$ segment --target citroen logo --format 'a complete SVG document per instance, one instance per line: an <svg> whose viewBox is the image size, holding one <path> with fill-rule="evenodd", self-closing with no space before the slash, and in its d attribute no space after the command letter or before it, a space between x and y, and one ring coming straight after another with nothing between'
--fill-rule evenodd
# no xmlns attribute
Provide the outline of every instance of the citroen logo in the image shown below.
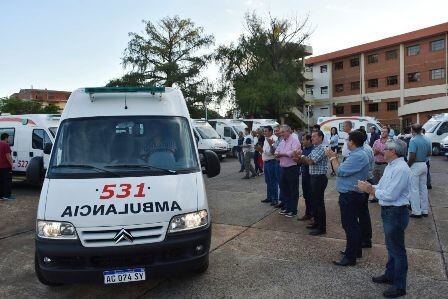
<svg viewBox="0 0 448 299"><path fill-rule="evenodd" d="M133 242L133 236L127 231L123 228L115 235L114 239L116 244L124 240L126 240L131 243Z"/></svg>

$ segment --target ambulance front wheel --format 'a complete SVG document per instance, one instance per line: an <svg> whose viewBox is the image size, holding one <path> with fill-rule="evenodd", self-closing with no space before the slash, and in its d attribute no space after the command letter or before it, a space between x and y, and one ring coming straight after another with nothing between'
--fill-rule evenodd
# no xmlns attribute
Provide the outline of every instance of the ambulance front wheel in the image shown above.
<svg viewBox="0 0 448 299"><path fill-rule="evenodd" d="M43 162L43 157L33 157L30 161L26 171L26 176L28 183L32 184L33 185L40 185L43 180L44 175Z"/></svg>

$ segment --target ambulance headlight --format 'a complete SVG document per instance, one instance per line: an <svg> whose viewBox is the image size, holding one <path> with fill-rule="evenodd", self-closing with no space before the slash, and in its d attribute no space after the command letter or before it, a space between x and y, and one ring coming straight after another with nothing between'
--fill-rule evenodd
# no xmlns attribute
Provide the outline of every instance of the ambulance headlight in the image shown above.
<svg viewBox="0 0 448 299"><path fill-rule="evenodd" d="M51 239L77 239L77 236L75 228L71 223L67 222L46 221L38 220L37 223L37 233L38 237L42 238Z"/></svg>
<svg viewBox="0 0 448 299"><path fill-rule="evenodd" d="M201 211L180 215L175 216L171 219L168 230L168 233L173 233L191 230L201 228L207 226L209 222L208 218L208 214L206 210L201 210Z"/></svg>

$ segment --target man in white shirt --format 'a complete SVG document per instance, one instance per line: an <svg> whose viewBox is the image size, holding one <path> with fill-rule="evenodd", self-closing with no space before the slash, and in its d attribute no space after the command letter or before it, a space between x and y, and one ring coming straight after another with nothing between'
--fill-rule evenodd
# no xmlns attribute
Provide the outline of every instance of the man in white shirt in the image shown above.
<svg viewBox="0 0 448 299"><path fill-rule="evenodd" d="M254 167L251 162L253 161L254 153L254 140L252 136L249 128L245 128L245 135L243 143L242 148L244 155L244 164L246 173L245 177L242 178L245 179L249 179L249 173L253 173L251 177L256 177L256 173Z"/></svg>
<svg viewBox="0 0 448 299"><path fill-rule="evenodd" d="M353 125L351 121L344 121L343 126L343 130L345 133L344 139L344 143L342 149L342 155L344 160L350 155L350 151L348 147L348 136L351 131L352 131L353 127Z"/></svg>
<svg viewBox="0 0 448 299"><path fill-rule="evenodd" d="M277 170L279 161L274 157L275 149L274 145L277 140L277 136L273 135L273 128L270 126L266 126L264 129L264 134L265 138L263 146L262 158L264 163L264 170L265 180L267 187L267 197L261 202L269 203L273 206L278 205L278 194L279 182L277 178Z"/></svg>

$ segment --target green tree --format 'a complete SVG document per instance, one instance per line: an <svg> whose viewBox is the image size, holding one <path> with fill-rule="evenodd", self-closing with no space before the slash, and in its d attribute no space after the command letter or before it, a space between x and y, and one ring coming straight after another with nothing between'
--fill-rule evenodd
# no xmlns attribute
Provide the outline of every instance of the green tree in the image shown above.
<svg viewBox="0 0 448 299"><path fill-rule="evenodd" d="M197 103L202 103L205 97L212 96L208 93L207 84L201 75L201 71L205 68L212 58L212 53L208 53L207 49L214 44L214 35L207 35L202 27L198 27L189 19L182 19L178 16L166 17L155 23L148 21L144 21L145 27L143 34L129 33L130 40L122 58L122 65L131 71L121 78L111 80L106 86L132 86L163 85L169 87L176 86L181 89L189 107L193 107Z"/></svg>
<svg viewBox="0 0 448 299"><path fill-rule="evenodd" d="M14 115L23 114L37 114L41 113L50 114L56 114L60 113L60 108L53 104L44 107L42 103L43 102L31 100L25 100L14 98L4 98L0 100L0 109L1 113L9 113Z"/></svg>
<svg viewBox="0 0 448 299"><path fill-rule="evenodd" d="M270 17L264 21L254 13L245 15L246 32L241 35L237 43L219 47L216 54L215 59L219 65L222 75L220 97L229 97L244 115L249 115L255 117L262 117L277 118L282 114L287 113L293 107L297 107L303 103L303 99L298 95L297 90L301 85L304 79L302 73L304 53L304 47L303 43L310 35L306 31L307 17L303 22L296 19L281 19Z"/></svg>

